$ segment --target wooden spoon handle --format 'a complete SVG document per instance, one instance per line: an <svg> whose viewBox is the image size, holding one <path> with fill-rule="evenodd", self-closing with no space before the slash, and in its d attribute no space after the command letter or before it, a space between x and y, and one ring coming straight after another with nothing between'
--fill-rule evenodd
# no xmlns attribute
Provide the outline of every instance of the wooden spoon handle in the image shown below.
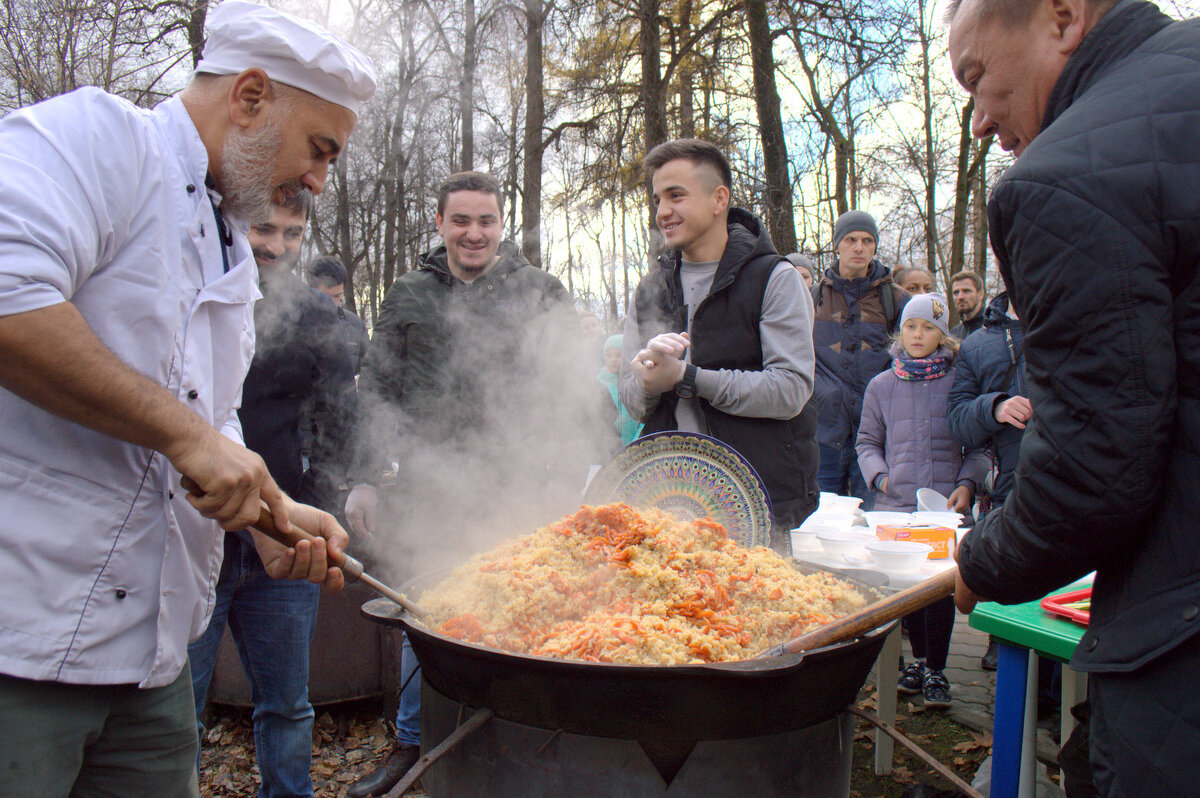
<svg viewBox="0 0 1200 798"><path fill-rule="evenodd" d="M951 567L917 584L896 593L842 618L765 652L759 657L766 657L811 650L857 638L870 631L927 606L944 597L953 595L958 566Z"/></svg>

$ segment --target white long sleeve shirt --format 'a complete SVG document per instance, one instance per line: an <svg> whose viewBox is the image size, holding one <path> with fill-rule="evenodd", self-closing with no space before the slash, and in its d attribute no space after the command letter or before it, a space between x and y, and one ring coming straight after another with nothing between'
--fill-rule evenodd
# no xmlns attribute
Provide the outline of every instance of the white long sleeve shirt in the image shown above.
<svg viewBox="0 0 1200 798"><path fill-rule="evenodd" d="M227 220L232 236L226 273L212 203L220 199L206 191L207 152L180 99L172 98L150 112L90 87L13 113L0 121L0 316L21 313L69 301L75 305L101 341L128 365L167 389L201 417L240 443L236 410L254 346L253 303L259 297L256 269L241 222ZM163 456L59 418L0 388L0 673L31 679L94 684L135 683L148 688L172 683L186 662L186 644L207 626L221 560L223 531L187 504L177 475Z"/></svg>

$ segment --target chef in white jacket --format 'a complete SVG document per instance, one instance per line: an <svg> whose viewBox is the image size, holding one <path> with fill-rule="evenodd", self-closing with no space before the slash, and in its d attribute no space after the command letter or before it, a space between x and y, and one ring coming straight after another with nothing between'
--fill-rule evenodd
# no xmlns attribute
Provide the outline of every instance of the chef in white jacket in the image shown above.
<svg viewBox="0 0 1200 798"><path fill-rule="evenodd" d="M185 646L208 624L222 553L222 531L243 528L256 519L261 497L286 528L290 518L324 539L289 549L258 535L257 547L271 576L307 579L340 590L344 576L326 563L326 552L343 548L347 535L328 514L293 502L278 490L260 458L243 447L235 409L254 346L253 302L259 297L256 265L244 236L249 224L269 216L272 200L305 188L317 194L375 87L374 68L363 54L310 23L240 0L229 0L209 13L206 51L188 87L149 112L96 89L83 89L15 112L0 121L0 556L0 796L112 795L151 796L196 795L196 728ZM199 484L202 496L180 489L184 474Z"/></svg>

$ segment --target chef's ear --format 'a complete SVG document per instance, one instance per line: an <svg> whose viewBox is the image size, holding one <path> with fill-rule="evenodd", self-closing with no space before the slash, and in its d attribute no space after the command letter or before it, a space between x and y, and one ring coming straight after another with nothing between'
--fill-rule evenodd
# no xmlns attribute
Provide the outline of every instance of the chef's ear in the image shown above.
<svg viewBox="0 0 1200 798"><path fill-rule="evenodd" d="M256 119L263 118L273 96L268 75L260 68L251 68L237 75L230 88L228 99L232 124L242 128L250 127Z"/></svg>

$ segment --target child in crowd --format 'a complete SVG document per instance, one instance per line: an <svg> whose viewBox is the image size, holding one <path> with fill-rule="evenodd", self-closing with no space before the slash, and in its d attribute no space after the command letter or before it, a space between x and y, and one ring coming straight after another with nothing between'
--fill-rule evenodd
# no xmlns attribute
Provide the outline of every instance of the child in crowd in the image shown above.
<svg viewBox="0 0 1200 798"><path fill-rule="evenodd" d="M636 439L643 428L643 424L633 419L620 399L617 386L620 368L623 335L617 334L608 338L603 345L604 364L597 375L597 380L606 388L609 399L609 415L612 419L613 428L620 440L620 445L626 445Z"/></svg>
<svg viewBox="0 0 1200 798"><path fill-rule="evenodd" d="M899 339L892 344L892 368L873 378L865 391L860 428L856 443L859 465L865 480L876 492L875 510L912 511L917 509L916 491L925 486L950 497L946 508L968 514L975 488L984 478L990 465L985 448L964 450L951 435L946 416L947 398L952 385L958 341L948 334L949 311L945 298L935 292L915 295L905 306L901 319ZM915 661L903 670L897 688L904 694L923 693L926 707L948 707L951 701L948 683L944 675L955 611L951 596L906 617L905 622Z"/></svg>

